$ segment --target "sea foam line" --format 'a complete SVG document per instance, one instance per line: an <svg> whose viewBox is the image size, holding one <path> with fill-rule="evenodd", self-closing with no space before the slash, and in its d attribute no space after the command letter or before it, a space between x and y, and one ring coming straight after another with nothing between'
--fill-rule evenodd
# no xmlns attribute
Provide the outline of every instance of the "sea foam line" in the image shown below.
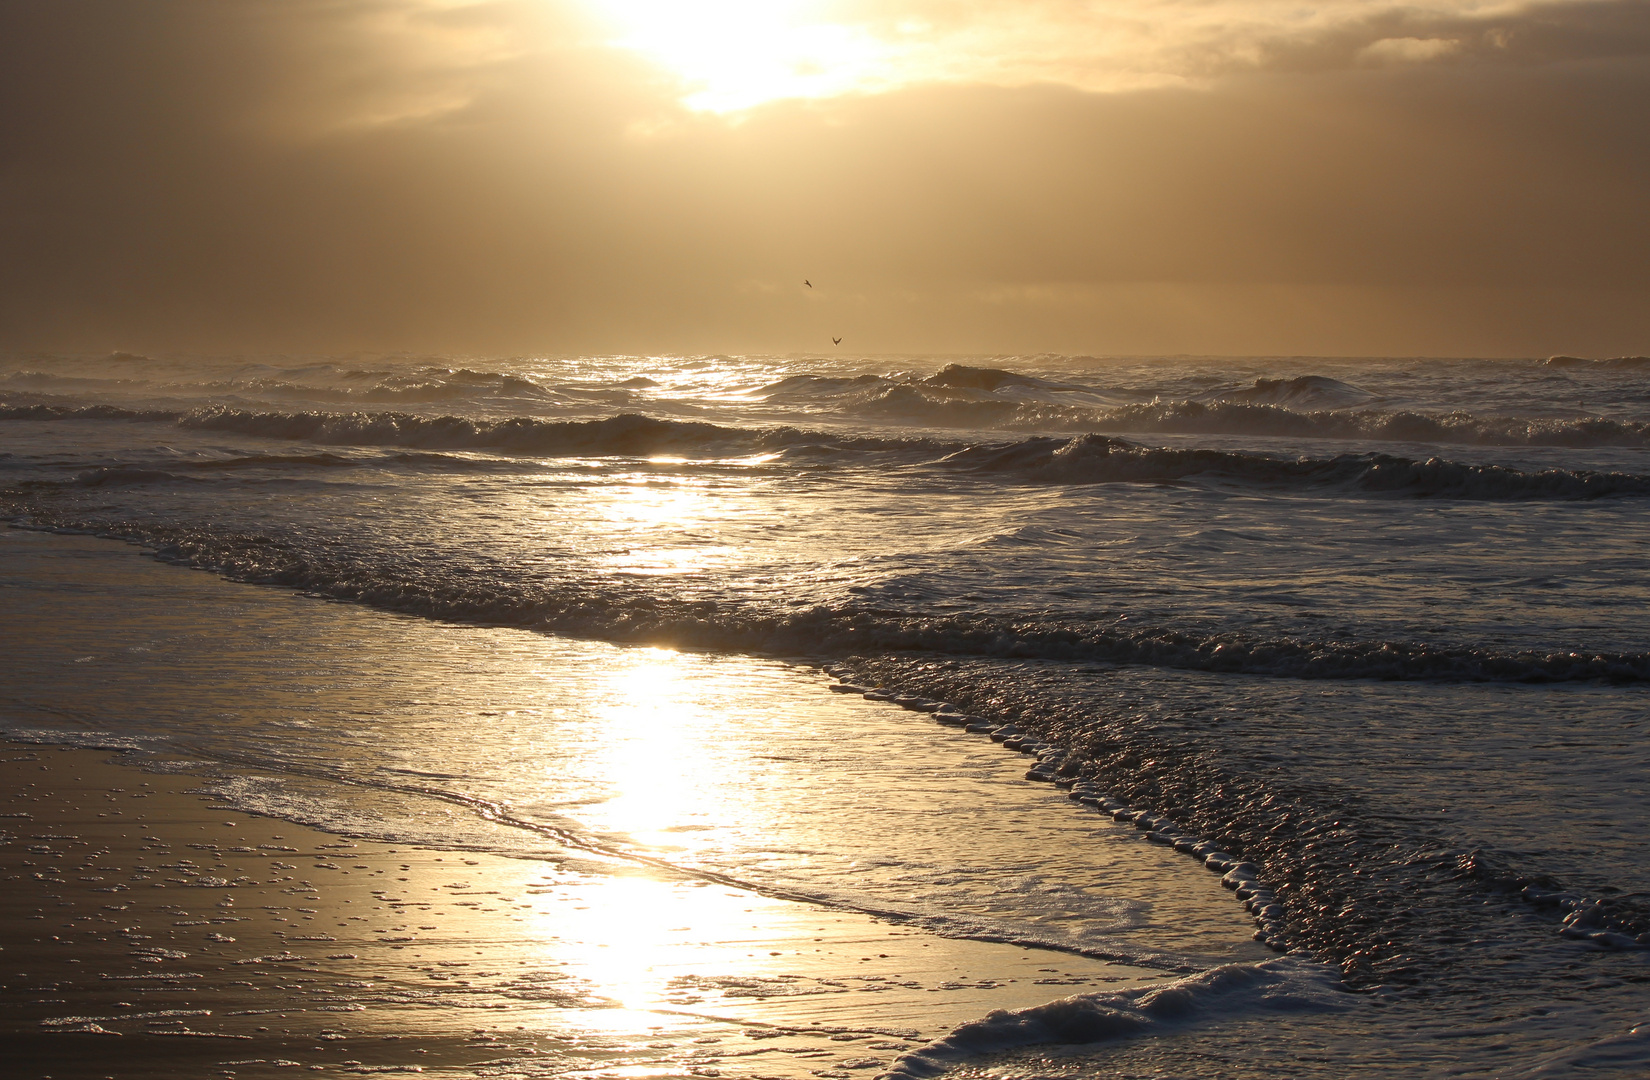
<svg viewBox="0 0 1650 1080"><path fill-rule="evenodd" d="M233 580L291 588L298 592L451 622L509 626L617 642L745 652L760 655L845 657L875 652L1094 662L1300 679L1539 683L1602 681L1625 683L1650 681L1650 653L1561 650L1504 652L1470 646L1379 640L1325 641L1087 619L1000 615L899 613L847 602L796 610L676 596L633 582L580 581L544 584L429 574L423 567L401 567L392 552L378 562L300 547L254 534L223 533L136 520L102 524L0 491L0 517L10 514L13 527L98 536L146 545L162 561L217 572Z"/></svg>
<svg viewBox="0 0 1650 1080"><path fill-rule="evenodd" d="M895 689L892 681L866 675L876 664L860 660L825 666L825 672L843 680L831 689L934 715L939 722L986 735L1010 749L1038 757L1026 778L1071 787L1070 797L1147 831L1147 838L1199 859L1232 889L1258 924L1255 939L1280 950L1304 951L1338 961L1349 979L1360 985L1416 979L1413 962L1402 942L1367 940L1365 933L1389 934L1390 926L1371 915L1368 899L1348 894L1339 880L1350 870L1375 871L1373 855L1407 851L1395 838L1367 836L1318 810L1292 804L1253 778L1213 775L1175 763L1166 746L1118 755L1125 762L1151 757L1144 765L1160 767L1155 778L1140 771L1122 787L1155 793L1154 799L1181 801L1196 813L1224 815L1213 831L1228 836L1220 844L1179 825L1168 815L1106 795L1091 778L1097 763L1033 731L1046 726L1021 716L1019 723L982 718L927 692ZM1650 950L1650 929L1631 903L1562 891L1501 870L1481 852L1427 852L1418 848L1373 876L1370 885L1382 885L1380 873L1397 873L1472 882L1485 891L1516 898L1540 914L1561 916L1558 935L1604 951ZM1207 796L1201 799L1161 787L1170 774ZM1234 823L1243 815L1251 820L1242 828Z"/></svg>
<svg viewBox="0 0 1650 1080"><path fill-rule="evenodd" d="M1351 1003L1329 967L1289 956L1257 963L1223 965L1162 986L1133 988L1109 993L1075 995L1022 1010L1000 1010L961 1026L944 1037L900 1056L881 1077L890 1080L928 1080L969 1057L1039 1044L1091 1044L1137 1037L1169 1034L1197 1024L1260 1012L1294 1013L1342 1009Z"/></svg>
<svg viewBox="0 0 1650 1080"><path fill-rule="evenodd" d="M1262 882L1260 866L1227 852L1218 844L1178 825L1168 816L1112 798L1080 773L1082 760L1068 748L1044 741L1012 723L1001 723L963 712L951 703L883 688L870 689L845 680L829 687L834 693L856 693L871 701L884 701L915 712L932 714L937 723L986 736L1011 751L1034 756L1037 762L1024 774L1027 780L1049 782L1068 790L1071 799L1145 831L1146 839L1197 859L1208 869L1222 875L1221 884L1234 892L1258 925L1253 939L1279 952L1289 948L1284 909L1273 889ZM844 680L852 679L852 669L828 664L826 673Z"/></svg>
<svg viewBox="0 0 1650 1080"><path fill-rule="evenodd" d="M1200 971L1207 966L1191 956L1115 941L1102 945L1082 944L1013 931L991 921L868 903L857 898L755 881L707 868L682 864L601 841L579 830L522 817L504 803L459 791L427 785L391 782L285 760L273 760L190 744L178 745L166 737L79 730L0 726L0 737L19 742L151 755L178 753L194 758L194 764L171 762L136 762L165 772L194 771L199 767L232 766L281 777L292 776L446 803L466 810L485 821L552 841L563 848L601 859L643 866L676 877L698 880L774 899L864 915L892 924L918 927L936 935L1032 948L1176 973ZM266 796L251 775L218 776L208 790L235 810L294 822L344 836L364 836L392 842L415 842L401 836L369 832L363 825L341 823L334 817ZM507 854L482 845L446 838L418 843ZM214 887L235 888L235 882L219 881Z"/></svg>

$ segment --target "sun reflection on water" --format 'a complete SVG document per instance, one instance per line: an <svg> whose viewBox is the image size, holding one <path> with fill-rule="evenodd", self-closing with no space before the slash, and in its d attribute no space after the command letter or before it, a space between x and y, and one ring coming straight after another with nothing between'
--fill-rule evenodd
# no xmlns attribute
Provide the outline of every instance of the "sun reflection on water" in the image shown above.
<svg viewBox="0 0 1650 1080"><path fill-rule="evenodd" d="M699 666L675 650L637 647L615 655L597 693L610 795L602 804L602 829L627 846L675 856L690 845L695 831L732 815L740 788L706 742L705 727L723 725L728 717L709 715L706 695L689 685ZM621 1004L599 1021L620 1028L635 1024L623 1011L656 1009L673 1005L671 980L686 973L703 973L726 966L751 966L754 956L746 949L761 920L752 913L776 902L688 877L657 876L642 870L618 873L582 884L576 906L545 909L564 943L573 949L574 965L596 994Z"/></svg>
<svg viewBox="0 0 1650 1080"><path fill-rule="evenodd" d="M603 508L604 515L616 524L649 526L666 523L685 526L710 516L712 509L701 482L661 482L645 476L636 476L617 490Z"/></svg>
<svg viewBox="0 0 1650 1080"><path fill-rule="evenodd" d="M707 758L700 730L707 719L700 714L701 697L682 686L688 676L676 651L648 647L631 651L606 679L605 703L600 707L603 725L623 759L610 775L617 792L605 805L605 826L648 846L678 850L695 823L716 815L727 797L714 762Z"/></svg>
<svg viewBox="0 0 1650 1080"><path fill-rule="evenodd" d="M619 1002L624 1009L635 1010L657 1006L665 993L669 974L658 967L668 945L683 941L694 917L680 908L669 883L629 876L617 876L587 884L579 910L555 912L554 921L563 938L576 940L571 958L580 975L603 997ZM635 1023L631 1018L610 1014L602 1018L614 1026L627 1027Z"/></svg>
<svg viewBox="0 0 1650 1080"><path fill-rule="evenodd" d="M589 511L603 520L608 535L626 541L630 546L610 553L602 560L619 573L656 576L686 576L734 564L743 554L742 546L723 542L722 532L736 517L749 517L750 509L715 491L703 480L664 479L638 474L607 492Z"/></svg>

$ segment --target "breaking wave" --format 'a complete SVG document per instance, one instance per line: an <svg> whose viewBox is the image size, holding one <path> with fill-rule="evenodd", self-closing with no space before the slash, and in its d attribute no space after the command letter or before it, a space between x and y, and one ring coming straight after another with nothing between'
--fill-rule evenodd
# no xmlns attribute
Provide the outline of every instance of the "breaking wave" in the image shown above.
<svg viewBox="0 0 1650 1080"><path fill-rule="evenodd" d="M1068 484L1135 482L1174 483L1196 477L1270 489L1328 488L1366 493L1481 500L1578 499L1650 494L1650 476L1555 469L1533 472L1493 465L1471 465L1434 458L1421 461L1385 454L1350 454L1327 458L1283 459L1266 455L1201 449L1148 448L1107 436L1087 435L1072 439L1034 438L1003 447L971 447L945 458L946 464L983 472L1006 473L1041 482Z"/></svg>
<svg viewBox="0 0 1650 1080"><path fill-rule="evenodd" d="M1637 355L1598 359L1590 359L1566 355L1555 355L1546 360L1547 366L1560 367L1632 370L1650 369L1650 357Z"/></svg>
<svg viewBox="0 0 1650 1080"><path fill-rule="evenodd" d="M136 409L110 405L69 406L49 404L0 404L0 420L50 422L73 421L113 421L162 423L179 421L184 414L175 410L157 409Z"/></svg>
<svg viewBox="0 0 1650 1080"><path fill-rule="evenodd" d="M639 456L668 453L720 456L774 449L799 440L791 429L755 431L701 422L662 420L629 413L597 421L551 421L528 418L480 420L452 416L430 417L401 413L262 413L214 407L179 416L179 426L325 444L404 447L422 449L477 449L558 456Z"/></svg>
<svg viewBox="0 0 1650 1080"><path fill-rule="evenodd" d="M1124 433L1195 434L1492 446L1567 447L1650 447L1650 422L1596 416L1540 417L1484 415L1464 411L1374 407L1381 395L1323 374L1256 380L1253 384L1175 400L1130 401L1128 392L1043 379L1007 370L950 365L928 378L793 376L755 392L769 401L832 408L850 417L919 423L936 427L984 427ZM1632 368L1638 357L1587 363L1609 368Z"/></svg>
<svg viewBox="0 0 1650 1080"><path fill-rule="evenodd" d="M672 454L711 457L790 450L941 453L959 446L920 439L854 438L784 427L755 429L625 414L589 421L555 421L526 417L492 420L401 413L259 412L218 406L193 410L131 409L105 405L74 407L35 404L0 406L0 421L110 421L172 423L180 428L340 446L395 447L423 450L479 450L541 456L637 456Z"/></svg>
<svg viewBox="0 0 1650 1080"><path fill-rule="evenodd" d="M477 574L460 565L445 573L400 562L395 554L339 556L263 536L132 521L109 524L80 520L25 497L0 501L0 512L32 527L99 533L150 545L163 560L222 573L230 577L452 622L504 625L613 641L779 655L843 656L865 652L1092 662L1286 678L1509 683L1650 682L1650 652L1516 650L1378 639L1327 640L1078 617L1045 612L1011 615L901 611L852 601L818 604L802 609L684 597L637 583L598 579L550 581ZM153 477L132 476L133 483L155 482Z"/></svg>
<svg viewBox="0 0 1650 1080"><path fill-rule="evenodd" d="M1134 404L1115 408L1094 418L1095 426L1104 430L1142 433L1243 435L1324 439L1520 447L1650 447L1650 422L1600 417L1540 418L1481 416L1464 412L1439 413L1373 410L1300 412L1272 403L1224 400L1209 402L1188 400L1168 403Z"/></svg>
<svg viewBox="0 0 1650 1080"><path fill-rule="evenodd" d="M322 385L267 378L250 379L210 385L200 388L216 394L324 402L375 404L399 404L485 402L492 399L511 401L550 401L560 397L557 393L520 376L458 369L437 369L386 375L365 385Z"/></svg>
<svg viewBox="0 0 1650 1080"><path fill-rule="evenodd" d="M458 451L473 450L552 457L681 455L703 459L770 453L838 456L845 462L879 466L931 464L955 472L1029 483L1068 484L1217 482L1266 490L1479 500L1577 500L1650 495L1650 477L1627 473L1556 469L1537 471L1372 453L1293 458L1213 449L1146 447L1110 436L1032 437L1009 443L964 443L922 438L854 437L788 427L747 428L625 414L593 421L555 421L521 417L497 420L398 413L257 412L221 407L185 411L31 405L0 408L0 420L87 420L168 422L184 428L330 445ZM239 460L241 464L339 465L343 459L267 455Z"/></svg>
<svg viewBox="0 0 1650 1080"><path fill-rule="evenodd" d="M937 1076L967 1057L1047 1044L1093 1044L1134 1037L1169 1034L1196 1024L1251 1013L1295 1013L1343 1008L1348 1003L1333 970L1291 957L1258 963L1225 965L1160 986L1135 988L1110 993L1076 995L1021 1010L1000 1010L959 1027L940 1039L901 1055L884 1075L892 1080L917 1080Z"/></svg>
<svg viewBox="0 0 1650 1080"><path fill-rule="evenodd" d="M1260 378L1251 387L1225 392L1219 395L1222 400L1317 410L1344 408L1357 404L1365 404L1379 396L1352 384L1326 376L1308 375L1290 379L1278 378L1274 379Z"/></svg>
<svg viewBox="0 0 1650 1080"><path fill-rule="evenodd" d="M106 359L126 366L119 379L70 375L46 371L16 371L0 376L0 382L17 389L62 393L113 391L136 395L151 394L338 403L386 404L518 402L554 401L563 395L522 375L437 366L398 371L340 371L330 365L271 373L260 370L204 381L190 381L172 368L146 357L116 353ZM133 368L151 368L148 378L135 378Z"/></svg>

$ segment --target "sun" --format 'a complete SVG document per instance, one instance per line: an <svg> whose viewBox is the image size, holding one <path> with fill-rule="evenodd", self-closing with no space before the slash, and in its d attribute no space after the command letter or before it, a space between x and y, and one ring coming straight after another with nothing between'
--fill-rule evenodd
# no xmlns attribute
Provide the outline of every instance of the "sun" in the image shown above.
<svg viewBox="0 0 1650 1080"><path fill-rule="evenodd" d="M861 27L830 19L829 4L816 0L586 0L609 35L608 44L641 54L681 80L684 85L683 103L696 111L729 113L781 99L822 98L875 89L891 58L892 47Z"/></svg>

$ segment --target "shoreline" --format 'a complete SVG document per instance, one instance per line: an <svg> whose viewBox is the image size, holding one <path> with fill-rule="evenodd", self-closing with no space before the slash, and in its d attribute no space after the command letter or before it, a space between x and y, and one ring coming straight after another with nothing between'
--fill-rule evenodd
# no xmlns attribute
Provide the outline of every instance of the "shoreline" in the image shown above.
<svg viewBox="0 0 1650 1080"><path fill-rule="evenodd" d="M148 772L101 751L0 742L0 776L9 794L0 818L0 930L4 1042L22 1077L158 1077L205 1071L236 1076L290 1075L291 1068L340 1073L439 1071L446 1075L574 1075L628 1073L799 1077L886 1068L901 1052L998 1008L1019 1008L1077 992L1155 984L1172 975L1080 957L926 934L858 915L635 872L598 877L544 861L358 840L224 807L190 775ZM666 940L653 940L645 922L668 912Z"/></svg>

